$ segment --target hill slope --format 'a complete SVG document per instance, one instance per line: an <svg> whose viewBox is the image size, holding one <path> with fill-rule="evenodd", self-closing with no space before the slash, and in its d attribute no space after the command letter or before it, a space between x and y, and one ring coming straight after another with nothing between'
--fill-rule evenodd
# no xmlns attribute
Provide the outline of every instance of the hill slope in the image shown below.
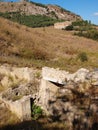
<svg viewBox="0 0 98 130"><path fill-rule="evenodd" d="M2 18L0 18L0 62L3 63L8 63L21 66L31 66L40 68L41 67L46 65L52 67L60 67L60 68L72 70L72 71L81 67L98 67L98 61L97 63L98 53L98 42L88 39L81 37L75 36L74 37L73 32L70 32L62 30L57 30L52 27L36 28L28 28L28 27L17 24ZM82 62L78 57L78 55L82 52L86 52L88 59L88 61Z"/></svg>
<svg viewBox="0 0 98 130"><path fill-rule="evenodd" d="M32 15L39 15L37 14L48 16L53 18L67 20L74 21L78 19L82 19L81 18L80 16L75 14L60 7L55 5L45 5L33 2L14 2L16 3L8 2L0 2L0 12L21 12L21 14Z"/></svg>

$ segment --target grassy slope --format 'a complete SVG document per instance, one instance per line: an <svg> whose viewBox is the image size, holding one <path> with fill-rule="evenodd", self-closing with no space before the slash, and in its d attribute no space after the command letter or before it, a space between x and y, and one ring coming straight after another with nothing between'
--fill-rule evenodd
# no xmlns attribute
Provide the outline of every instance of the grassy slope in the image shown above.
<svg viewBox="0 0 98 130"><path fill-rule="evenodd" d="M97 62L98 54L98 42L88 39L85 38L72 35L74 33L72 32L54 29L53 27L33 28L29 28L7 20L0 18L0 62L2 63L6 63L15 64L21 66L31 66L40 68L45 65L52 67L58 67L72 71L74 71L81 67L91 68L92 67L98 67L98 60ZM77 55L81 52L86 52L88 57L88 61L86 62L81 62L78 58L77 60Z"/></svg>

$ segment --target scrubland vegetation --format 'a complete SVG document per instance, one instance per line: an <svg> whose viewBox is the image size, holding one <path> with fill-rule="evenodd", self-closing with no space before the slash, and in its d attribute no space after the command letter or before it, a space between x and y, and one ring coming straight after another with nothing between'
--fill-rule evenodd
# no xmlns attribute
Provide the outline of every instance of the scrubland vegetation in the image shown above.
<svg viewBox="0 0 98 130"><path fill-rule="evenodd" d="M57 68L58 67L62 69L71 70L69 71L74 71L81 67L91 68L95 68L98 67L98 60L97 62L98 54L98 42L96 41L81 37L74 35L73 36L74 32L72 31L58 30L51 27L33 28L29 28L25 26L23 26L17 23L14 23L10 21L0 18L0 49L1 47L0 56L0 62L3 63L7 63L16 65L21 66L27 66L31 67L40 68L39 69L44 66L48 66Z"/></svg>
<svg viewBox="0 0 98 130"><path fill-rule="evenodd" d="M38 15L28 15L22 14L19 12L6 12L4 13L0 12L0 16L8 19L12 21L17 22L20 24L25 25L29 27L34 27L32 28L37 27L44 27L54 25L54 23L62 21L62 20L55 19L53 18L48 17L50 16Z"/></svg>
<svg viewBox="0 0 98 130"><path fill-rule="evenodd" d="M81 20L83 21L78 21L71 23L73 24L67 27L66 26L66 30L70 31L74 30L72 31L75 31L74 35L79 35L77 36L85 37L90 39L97 40L98 42L98 30L95 25L92 24L91 21L86 21L88 20L85 21Z"/></svg>

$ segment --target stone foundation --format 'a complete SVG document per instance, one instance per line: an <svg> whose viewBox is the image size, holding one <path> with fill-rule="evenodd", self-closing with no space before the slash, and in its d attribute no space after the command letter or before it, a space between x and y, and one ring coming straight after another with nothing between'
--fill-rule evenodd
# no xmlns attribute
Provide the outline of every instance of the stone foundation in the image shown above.
<svg viewBox="0 0 98 130"><path fill-rule="evenodd" d="M16 114L16 115L19 119L23 121L24 120L30 120L31 118L31 109L30 96L25 96L21 99L13 102L11 101L10 101L0 98L1 101L4 102L5 105L8 109L9 107L9 110Z"/></svg>

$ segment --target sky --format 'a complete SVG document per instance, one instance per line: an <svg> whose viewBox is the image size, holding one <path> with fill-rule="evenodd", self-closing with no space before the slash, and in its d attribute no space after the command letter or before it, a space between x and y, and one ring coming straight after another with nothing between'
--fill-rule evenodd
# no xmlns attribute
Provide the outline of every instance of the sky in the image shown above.
<svg viewBox="0 0 98 130"><path fill-rule="evenodd" d="M98 25L98 0L33 0L34 2L46 4L53 4L58 5L70 11L72 11L72 12L77 14L81 16L84 20L88 20L89 22L89 20L93 23L97 25Z"/></svg>

